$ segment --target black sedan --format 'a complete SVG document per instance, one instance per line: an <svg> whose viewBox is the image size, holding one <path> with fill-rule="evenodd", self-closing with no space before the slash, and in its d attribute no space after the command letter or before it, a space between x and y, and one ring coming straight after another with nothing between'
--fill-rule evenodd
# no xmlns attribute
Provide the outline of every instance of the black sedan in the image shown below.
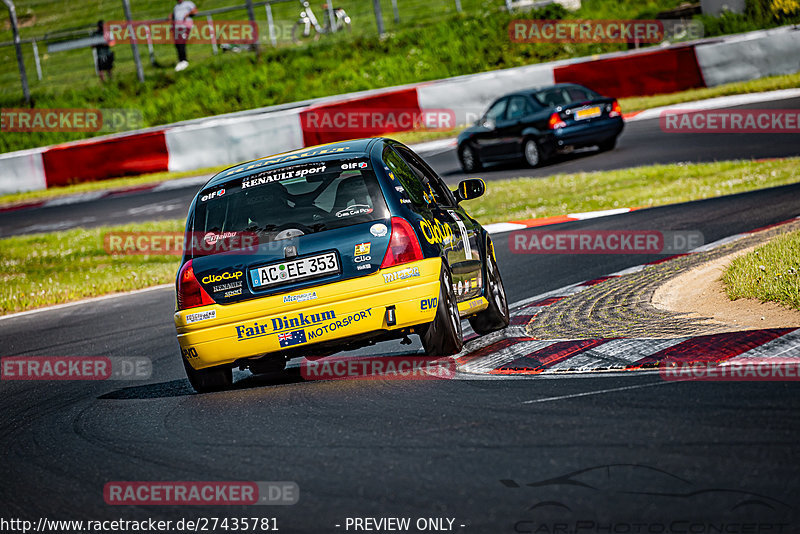
<svg viewBox="0 0 800 534"><path fill-rule="evenodd" d="M587 88L576 84L558 84L550 86L512 93L501 97L492 103L487 112L472 126L463 131L458 137L458 156L464 172L473 172L481 169L484 164L523 158L532 167L538 166L556 153L567 153L576 148L596 146L602 151L613 149L624 125L620 106L615 99L602 96Z"/></svg>

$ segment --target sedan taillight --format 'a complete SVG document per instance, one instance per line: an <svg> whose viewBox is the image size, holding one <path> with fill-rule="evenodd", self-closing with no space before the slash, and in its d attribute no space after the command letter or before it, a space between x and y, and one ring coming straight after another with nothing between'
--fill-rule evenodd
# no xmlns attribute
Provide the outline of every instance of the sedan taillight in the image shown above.
<svg viewBox="0 0 800 534"><path fill-rule="evenodd" d="M614 100L612 104L611 110L609 113L609 117L617 117L622 115L622 111L618 101Z"/></svg>
<svg viewBox="0 0 800 534"><path fill-rule="evenodd" d="M549 118L548 123L549 129L554 130L558 128L562 128L566 126L566 123L563 121L558 113L554 112Z"/></svg>

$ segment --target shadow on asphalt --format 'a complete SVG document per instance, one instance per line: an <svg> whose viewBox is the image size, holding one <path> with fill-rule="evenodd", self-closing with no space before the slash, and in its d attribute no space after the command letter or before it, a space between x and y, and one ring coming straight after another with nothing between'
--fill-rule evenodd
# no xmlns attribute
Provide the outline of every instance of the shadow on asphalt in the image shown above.
<svg viewBox="0 0 800 534"><path fill-rule="evenodd" d="M177 397L197 394L190 385L187 379L181 379L165 382L122 388L99 396L98 400L133 400ZM255 375L251 374L237 380L225 391L234 391L269 386L277 386L305 382L297 370L290 369L283 373L272 373Z"/></svg>
<svg viewBox="0 0 800 534"><path fill-rule="evenodd" d="M567 154L559 154L552 157L538 167L536 169L545 169L554 165L578 160L587 157L599 155L603 153L593 147L588 149L583 149ZM527 165L523 159L516 159L497 163L486 163L482 171L491 172L517 170L531 170L530 166ZM442 176L464 175L460 167L448 171L438 172ZM544 176L529 176L532 178Z"/></svg>

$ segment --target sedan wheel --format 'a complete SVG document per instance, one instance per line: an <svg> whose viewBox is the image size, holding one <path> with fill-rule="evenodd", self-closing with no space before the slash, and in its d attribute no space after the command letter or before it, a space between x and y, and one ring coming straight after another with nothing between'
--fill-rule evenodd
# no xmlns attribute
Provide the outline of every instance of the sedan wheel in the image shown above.
<svg viewBox="0 0 800 534"><path fill-rule="evenodd" d="M534 167L538 166L541 162L541 155L539 147L537 143L534 139L527 139L524 146L524 156L526 161L529 166Z"/></svg>
<svg viewBox="0 0 800 534"><path fill-rule="evenodd" d="M480 170L482 166L478 157L473 148L469 144L464 144L459 151L459 159L464 172L474 172Z"/></svg>

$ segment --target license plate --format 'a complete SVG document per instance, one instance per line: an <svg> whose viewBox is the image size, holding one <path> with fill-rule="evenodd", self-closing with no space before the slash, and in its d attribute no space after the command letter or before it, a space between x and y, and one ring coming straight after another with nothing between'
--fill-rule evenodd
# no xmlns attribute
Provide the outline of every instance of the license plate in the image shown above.
<svg viewBox="0 0 800 534"><path fill-rule="evenodd" d="M321 255L294 260L249 270L250 277L253 287L261 289L275 285L318 277L339 272L339 266L336 253L332 252Z"/></svg>
<svg viewBox="0 0 800 534"><path fill-rule="evenodd" d="M592 118L597 117L601 115L601 108L596 106L589 108L577 110L575 116L576 120L580 120Z"/></svg>

